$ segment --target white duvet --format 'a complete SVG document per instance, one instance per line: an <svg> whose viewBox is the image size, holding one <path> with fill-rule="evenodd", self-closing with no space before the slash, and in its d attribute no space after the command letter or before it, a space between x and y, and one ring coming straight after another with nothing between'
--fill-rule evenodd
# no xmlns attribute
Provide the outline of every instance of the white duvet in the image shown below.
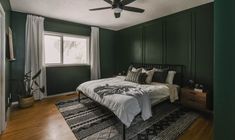
<svg viewBox="0 0 235 140"><path fill-rule="evenodd" d="M152 116L152 114L150 104L156 104L160 102L169 98L170 97L171 102L173 102L178 99L178 97L177 86L158 83L146 84L147 85L139 84L123 80L126 78L123 76L116 76L118 77L102 79L98 80L94 80L83 83L82 84L78 86L77 91L80 91L87 96L99 103L110 109L122 122L124 124L125 124L128 128L136 115L142 112L142 116L143 120L146 120ZM144 101L144 106L140 106L137 99L135 97L126 95L118 94L113 94L105 96L101 98L98 94L94 92L94 89L100 86L103 86L108 85L113 86L111 85L118 86L125 86L123 85L130 86L140 88L146 92L148 94L149 98L145 98ZM148 106L149 103L149 108Z"/></svg>

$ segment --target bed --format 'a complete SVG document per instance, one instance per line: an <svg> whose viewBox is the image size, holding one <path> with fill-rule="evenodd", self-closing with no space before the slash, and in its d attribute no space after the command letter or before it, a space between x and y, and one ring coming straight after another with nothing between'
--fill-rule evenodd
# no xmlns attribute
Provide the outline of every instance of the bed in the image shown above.
<svg viewBox="0 0 235 140"><path fill-rule="evenodd" d="M157 68L165 68L176 71L177 73L174 80L174 84L169 84L153 82L150 84L140 84L128 81L125 80L125 76L116 76L116 77L94 80L83 83L78 86L77 91L79 94L78 98L82 94L96 102L107 108L116 115L118 119L122 122L123 126L123 139L125 139L125 127L129 127L137 114L141 113L143 120L147 120L152 116L151 111L151 106L154 106L164 101L168 100L172 102L176 101L178 98L178 91L182 82L183 66L179 65L174 65L144 64L146 65L138 64L132 64L135 68L142 67L146 69ZM135 96L131 93L135 91L130 91L129 95L117 94L107 94L107 88L110 92L110 93L116 89L120 90L120 87L130 87L135 90L136 89L140 90L144 93L140 96ZM96 91L106 91L106 95L101 94Z"/></svg>

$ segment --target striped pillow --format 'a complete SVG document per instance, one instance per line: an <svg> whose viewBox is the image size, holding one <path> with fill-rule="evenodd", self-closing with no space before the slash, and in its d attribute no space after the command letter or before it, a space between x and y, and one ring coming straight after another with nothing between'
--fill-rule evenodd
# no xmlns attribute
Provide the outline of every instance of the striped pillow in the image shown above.
<svg viewBox="0 0 235 140"><path fill-rule="evenodd" d="M141 74L142 69L140 69L134 72L132 71L128 71L128 73L125 79L126 81L130 81L133 82L138 83L140 74Z"/></svg>

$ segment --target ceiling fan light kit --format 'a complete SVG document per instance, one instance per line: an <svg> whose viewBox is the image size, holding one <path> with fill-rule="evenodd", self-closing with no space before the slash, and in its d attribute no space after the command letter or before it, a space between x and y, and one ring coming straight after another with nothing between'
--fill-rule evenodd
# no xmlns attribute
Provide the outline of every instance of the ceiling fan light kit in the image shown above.
<svg viewBox="0 0 235 140"><path fill-rule="evenodd" d="M116 8L114 8L114 13L121 13L122 11L122 9L118 7Z"/></svg>
<svg viewBox="0 0 235 140"><path fill-rule="evenodd" d="M124 10L132 12L143 13L144 11L144 9L142 9L134 7L126 6L127 5L137 0L112 0L114 1L108 0L103 0L112 6L108 7L105 7L90 9L90 11L95 11L99 10L112 9L114 10L114 14L115 18L119 18L121 16L121 12Z"/></svg>

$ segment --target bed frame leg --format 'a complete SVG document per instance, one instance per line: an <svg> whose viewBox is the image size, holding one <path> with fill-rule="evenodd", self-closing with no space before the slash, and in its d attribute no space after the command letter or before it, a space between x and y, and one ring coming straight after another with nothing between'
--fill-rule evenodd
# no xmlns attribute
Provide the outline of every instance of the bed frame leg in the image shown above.
<svg viewBox="0 0 235 140"><path fill-rule="evenodd" d="M127 139L126 138L126 134L125 130L126 132L125 128L125 124L123 124L123 133L122 131L123 135L123 140Z"/></svg>
<svg viewBox="0 0 235 140"><path fill-rule="evenodd" d="M80 91L78 91L78 101L80 104L80 99L81 95Z"/></svg>

